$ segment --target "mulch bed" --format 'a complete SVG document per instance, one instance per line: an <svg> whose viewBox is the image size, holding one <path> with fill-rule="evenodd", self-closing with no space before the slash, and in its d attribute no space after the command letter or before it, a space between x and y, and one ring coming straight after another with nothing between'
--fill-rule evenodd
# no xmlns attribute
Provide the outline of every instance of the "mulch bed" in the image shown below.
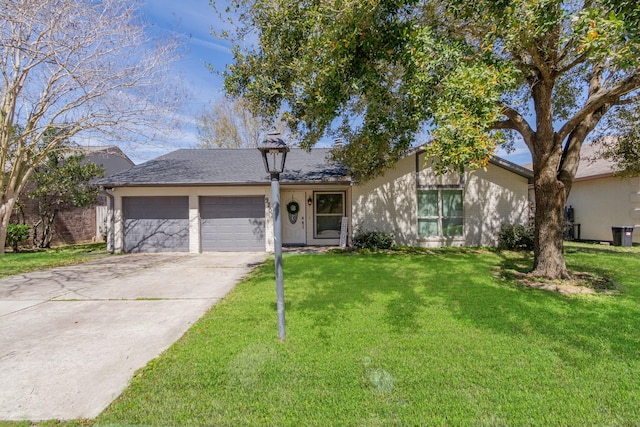
<svg viewBox="0 0 640 427"><path fill-rule="evenodd" d="M570 272L572 278L567 280L550 280L532 276L528 274L523 273L512 270L505 270L501 276L510 278L520 285L536 289L557 292L564 295L587 294L620 294L617 283L610 279L596 276L590 273L582 272Z"/></svg>

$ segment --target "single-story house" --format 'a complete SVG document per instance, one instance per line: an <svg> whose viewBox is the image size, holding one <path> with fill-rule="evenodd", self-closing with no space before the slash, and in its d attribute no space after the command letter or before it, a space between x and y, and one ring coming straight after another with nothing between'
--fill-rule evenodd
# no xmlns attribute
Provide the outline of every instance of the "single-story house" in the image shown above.
<svg viewBox="0 0 640 427"><path fill-rule="evenodd" d="M392 233L396 244L433 247L447 245L496 245L498 228L504 223L527 223L529 214L528 189L531 172L504 159L494 158L484 170L437 177L426 161L424 151L417 148L380 177L364 183L355 183L345 172L345 168L328 160L329 149L305 150L294 148L287 154L285 170L281 177L282 233L283 245L338 245L346 224L349 238L356 232L377 230ZM210 251L273 251L270 181L258 149L181 149L98 181L108 198L112 216L109 245L113 250L126 252L185 251L196 253Z"/></svg>
<svg viewBox="0 0 640 427"><path fill-rule="evenodd" d="M571 207L576 231L573 235L577 238L577 226L580 226L580 239L599 241L612 241L612 226L640 227L640 177L621 178L614 175L614 167L610 161L600 158L596 158L597 144L594 143L582 146L581 159L571 191L567 200L567 207ZM633 242L640 243L640 229L633 231Z"/></svg>

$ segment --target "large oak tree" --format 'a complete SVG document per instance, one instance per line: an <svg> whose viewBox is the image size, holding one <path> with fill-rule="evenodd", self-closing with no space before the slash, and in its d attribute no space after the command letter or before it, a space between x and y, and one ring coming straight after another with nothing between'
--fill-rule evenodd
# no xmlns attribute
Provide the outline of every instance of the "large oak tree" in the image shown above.
<svg viewBox="0 0 640 427"><path fill-rule="evenodd" d="M640 98L640 11L635 0L286 0L234 0L229 10L236 19L236 30L231 36L235 43L235 62L227 70L225 82L228 92L246 97L265 115L287 107L289 125L302 136L302 144L310 147L326 135L341 136L345 142L333 155L346 164L358 179L368 179L391 165L416 142L430 141L427 147L441 171L483 167L499 145L521 138L532 154L536 197L534 274L552 278L568 277L563 254L562 227L564 208L579 162L581 146L610 111L637 108Z"/></svg>
<svg viewBox="0 0 640 427"><path fill-rule="evenodd" d="M66 140L88 136L133 141L140 141L161 129L179 98L174 94L174 87L168 79L167 68L176 57L176 44L174 40L154 39L147 30L139 14L140 0L0 0L0 218L0 255L4 252L7 227L17 199L37 167ZM44 136L52 128L60 130L43 145Z"/></svg>

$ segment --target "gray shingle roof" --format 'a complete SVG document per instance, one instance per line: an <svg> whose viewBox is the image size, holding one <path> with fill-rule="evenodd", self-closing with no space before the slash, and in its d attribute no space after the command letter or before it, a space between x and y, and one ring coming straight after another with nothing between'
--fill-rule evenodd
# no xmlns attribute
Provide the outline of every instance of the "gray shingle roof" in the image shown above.
<svg viewBox="0 0 640 427"><path fill-rule="evenodd" d="M614 166L612 162L603 158L598 155L598 151L602 148L597 141L586 145L583 145L581 150L580 163L577 170L575 179L579 180L582 179L592 178L609 176L613 175L614 170Z"/></svg>
<svg viewBox="0 0 640 427"><path fill-rule="evenodd" d="M615 166L611 161L604 159L599 155L599 151L602 147L600 145L600 141L596 141L588 144L584 144L581 149L580 158L580 162L576 173L575 180L582 180L593 179L612 176L615 170ZM528 169L532 169L532 162L522 166Z"/></svg>
<svg viewBox="0 0 640 427"><path fill-rule="evenodd" d="M178 185L228 185L251 184L269 184L269 175L265 172L261 153L256 149L180 149L106 178L100 180L96 183L104 187ZM287 155L285 171L281 176L281 182L288 183L349 182L345 174L345 168L328 160L329 149L314 149L310 152L293 148Z"/></svg>

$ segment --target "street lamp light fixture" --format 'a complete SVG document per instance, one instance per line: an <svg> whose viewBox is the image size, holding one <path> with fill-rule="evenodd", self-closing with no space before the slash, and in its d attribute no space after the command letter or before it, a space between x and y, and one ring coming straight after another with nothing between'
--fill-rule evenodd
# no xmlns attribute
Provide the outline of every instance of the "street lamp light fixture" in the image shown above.
<svg viewBox="0 0 640 427"><path fill-rule="evenodd" d="M266 172L270 174L272 179L279 179L279 174L283 173L287 154L290 150L282 138L281 134L278 132L270 132L258 147L258 150L261 152Z"/></svg>
<svg viewBox="0 0 640 427"><path fill-rule="evenodd" d="M280 174L284 172L285 161L289 148L284 141L280 133L273 132L268 134L264 141L257 148L261 152L266 172L271 176L272 206L274 238L275 272L278 322L278 335L281 341L284 341L286 337L285 326L285 312L282 257L282 231L280 205L280 191L279 182Z"/></svg>

